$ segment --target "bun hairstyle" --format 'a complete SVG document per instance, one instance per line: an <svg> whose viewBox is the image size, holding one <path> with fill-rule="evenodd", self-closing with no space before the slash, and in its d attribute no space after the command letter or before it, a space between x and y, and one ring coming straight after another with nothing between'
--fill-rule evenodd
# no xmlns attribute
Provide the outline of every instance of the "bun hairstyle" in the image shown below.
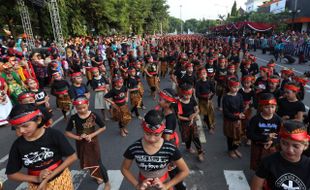
<svg viewBox="0 0 310 190"><path fill-rule="evenodd" d="M37 120L41 118L41 122L38 124L38 128L41 128L47 121L40 111L35 105L31 104L17 104L19 105L15 105L11 111L10 115L9 116L9 122L10 122L12 126L17 125L30 121L39 121ZM29 117L32 115L30 114L35 114L33 117ZM29 116L28 119L27 118L26 120L27 116Z"/></svg>

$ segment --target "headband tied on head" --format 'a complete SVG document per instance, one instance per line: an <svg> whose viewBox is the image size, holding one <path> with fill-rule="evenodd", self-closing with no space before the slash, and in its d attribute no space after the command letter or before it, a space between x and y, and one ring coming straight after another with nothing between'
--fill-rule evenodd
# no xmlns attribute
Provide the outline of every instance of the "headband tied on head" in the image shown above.
<svg viewBox="0 0 310 190"><path fill-rule="evenodd" d="M310 81L306 79L301 77L294 77L293 79L297 82L301 84L302 86L306 86L307 82L308 82Z"/></svg>
<svg viewBox="0 0 310 190"><path fill-rule="evenodd" d="M18 100L20 101L27 98L31 97L34 98L35 96L35 94L31 93L23 93L25 94L21 94L19 97L18 95Z"/></svg>
<svg viewBox="0 0 310 190"><path fill-rule="evenodd" d="M90 102L86 99L81 99L83 100L77 100L73 101L73 105L75 106L78 105L87 104Z"/></svg>
<svg viewBox="0 0 310 190"><path fill-rule="evenodd" d="M193 91L194 90L190 89L188 90L180 90L181 94L184 95L192 95Z"/></svg>
<svg viewBox="0 0 310 190"><path fill-rule="evenodd" d="M19 117L15 119L10 119L9 122L10 124L14 126L14 125L18 125L29 121L39 115L41 115L41 114L40 110L36 110L36 111L31 112L23 116Z"/></svg>
<svg viewBox="0 0 310 190"><path fill-rule="evenodd" d="M237 81L229 80L228 85L231 87L235 87L240 85L241 84Z"/></svg>
<svg viewBox="0 0 310 190"><path fill-rule="evenodd" d="M142 123L142 127L145 132L150 133L159 134L163 132L166 127L164 122L158 125L153 126L148 124L144 121Z"/></svg>
<svg viewBox="0 0 310 190"><path fill-rule="evenodd" d="M288 75L289 76L294 75L294 71L291 69L284 69L280 71L282 72L280 73Z"/></svg>
<svg viewBox="0 0 310 190"><path fill-rule="evenodd" d="M284 87L284 89L294 91L295 92L299 92L300 88L292 84L285 84Z"/></svg>
<svg viewBox="0 0 310 190"><path fill-rule="evenodd" d="M277 101L274 97L273 99L265 100L259 100L259 105L277 105Z"/></svg>
<svg viewBox="0 0 310 190"><path fill-rule="evenodd" d="M83 74L80 72L74 72L76 73L72 73L71 76L73 78L81 76Z"/></svg>
<svg viewBox="0 0 310 190"><path fill-rule="evenodd" d="M268 78L268 82L273 83L280 83L280 79L278 78Z"/></svg>
<svg viewBox="0 0 310 190"><path fill-rule="evenodd" d="M90 68L90 71L93 72L93 73L98 71L99 70L98 67L94 67Z"/></svg>
<svg viewBox="0 0 310 190"><path fill-rule="evenodd" d="M285 130L281 129L280 133L279 133L281 138L290 139L291 139L295 141L310 141L310 136L308 135L307 131L303 131L299 133L289 133L286 131Z"/></svg>
<svg viewBox="0 0 310 190"><path fill-rule="evenodd" d="M263 71L268 73L269 72L269 68L267 67L265 67L261 66L260 69L260 71Z"/></svg>
<svg viewBox="0 0 310 190"><path fill-rule="evenodd" d="M183 110L181 102L177 99L172 97L171 97L164 92L165 91L160 91L159 94L160 97L171 103L177 103L178 109L178 114L181 114L179 115L183 114Z"/></svg>
<svg viewBox="0 0 310 190"><path fill-rule="evenodd" d="M242 81L251 81L249 82L253 81L253 76L244 76L243 78L242 76Z"/></svg>

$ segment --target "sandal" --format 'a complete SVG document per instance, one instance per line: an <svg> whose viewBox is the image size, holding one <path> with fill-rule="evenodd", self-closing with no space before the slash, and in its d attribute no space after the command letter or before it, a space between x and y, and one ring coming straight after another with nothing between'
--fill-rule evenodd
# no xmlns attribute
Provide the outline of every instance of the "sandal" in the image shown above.
<svg viewBox="0 0 310 190"><path fill-rule="evenodd" d="M103 180L101 179L96 179L96 180L99 185L103 183Z"/></svg>
<svg viewBox="0 0 310 190"><path fill-rule="evenodd" d="M205 154L202 153L198 154L198 160L202 162L203 160L204 162L204 155Z"/></svg>
<svg viewBox="0 0 310 190"><path fill-rule="evenodd" d="M186 151L192 154L195 154L196 152L194 149L190 148L185 150L188 150Z"/></svg>
<svg viewBox="0 0 310 190"><path fill-rule="evenodd" d="M127 135L124 131L123 129L120 130L120 134L122 137L126 137Z"/></svg>
<svg viewBox="0 0 310 190"><path fill-rule="evenodd" d="M240 158L242 158L242 153L237 150L234 150L234 153Z"/></svg>
<svg viewBox="0 0 310 190"><path fill-rule="evenodd" d="M234 151L229 151L228 155L229 153L229 157L231 157L233 159L239 158L238 157Z"/></svg>

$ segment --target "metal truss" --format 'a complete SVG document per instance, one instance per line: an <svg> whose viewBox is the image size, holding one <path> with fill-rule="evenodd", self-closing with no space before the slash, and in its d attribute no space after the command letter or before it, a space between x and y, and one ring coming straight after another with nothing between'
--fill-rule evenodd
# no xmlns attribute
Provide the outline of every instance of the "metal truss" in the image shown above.
<svg viewBox="0 0 310 190"><path fill-rule="evenodd" d="M34 39L31 24L28 9L24 2L24 0L17 0L17 1L19 8L21 18L22 22L22 27L23 25L24 32L26 35L27 46L28 50L32 50L30 49L34 48Z"/></svg>
<svg viewBox="0 0 310 190"><path fill-rule="evenodd" d="M54 39L58 47L62 47L64 46L64 42L61 25L61 21L60 19L58 7L57 0L49 0L48 2L48 6L50 13L51 21L53 29Z"/></svg>

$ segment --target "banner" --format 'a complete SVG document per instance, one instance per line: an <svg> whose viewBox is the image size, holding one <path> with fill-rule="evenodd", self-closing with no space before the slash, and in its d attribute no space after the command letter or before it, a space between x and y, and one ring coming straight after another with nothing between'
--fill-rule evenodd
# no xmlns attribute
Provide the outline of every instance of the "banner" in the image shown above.
<svg viewBox="0 0 310 190"><path fill-rule="evenodd" d="M280 0L276 2L271 4L270 7L270 12L276 14L280 13L285 11L286 1L287 0Z"/></svg>

